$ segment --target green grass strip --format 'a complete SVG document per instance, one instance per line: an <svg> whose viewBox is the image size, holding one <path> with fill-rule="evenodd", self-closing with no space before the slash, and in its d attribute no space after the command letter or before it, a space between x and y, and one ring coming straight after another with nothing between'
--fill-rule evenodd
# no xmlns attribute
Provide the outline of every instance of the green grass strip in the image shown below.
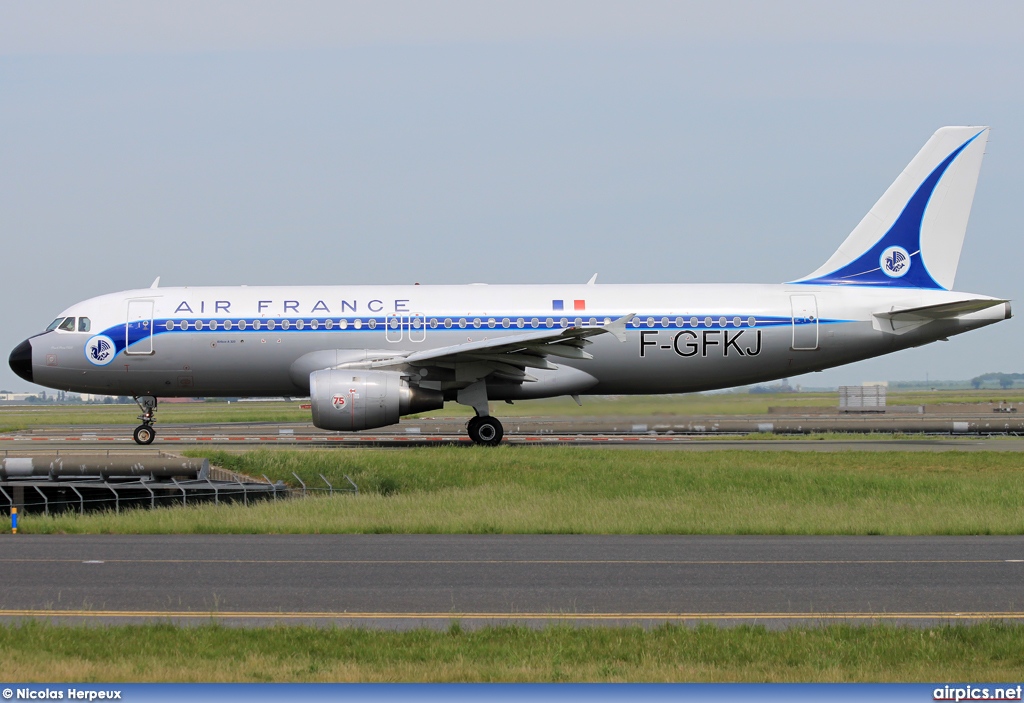
<svg viewBox="0 0 1024 703"><path fill-rule="evenodd" d="M1018 681L1024 668L1024 626L998 623L942 626L920 629L887 625L804 627L772 632L760 626L731 627L666 625L655 628L489 627L469 632L455 623L446 631L419 630L402 632L307 627L227 628L215 624L180 628L169 624L134 626L61 626L31 622L0 626L0 650L7 680L34 682L116 682L120 681L211 682L390 682L541 681L662 682L683 681L816 682L875 681L899 682L975 680Z"/></svg>
<svg viewBox="0 0 1024 703"><path fill-rule="evenodd" d="M211 505L45 517L31 513L22 517L19 530L29 533L498 533L973 535L1024 533L1024 456L1013 452L809 452L600 450L565 447L446 447L397 450L256 451L239 454L190 452L242 473L294 482L293 471L309 485L323 485L319 473L339 487L347 474L360 486L360 495L320 495L303 500L270 501L255 506Z"/></svg>

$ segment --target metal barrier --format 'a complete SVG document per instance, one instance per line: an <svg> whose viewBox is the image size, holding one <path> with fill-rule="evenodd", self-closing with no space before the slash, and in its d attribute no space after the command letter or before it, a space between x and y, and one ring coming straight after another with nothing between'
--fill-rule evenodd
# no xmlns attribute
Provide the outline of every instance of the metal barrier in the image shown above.
<svg viewBox="0 0 1024 703"><path fill-rule="evenodd" d="M221 482L208 479L153 481L145 479L114 480L96 479L53 480L33 478L0 480L0 512L9 514L10 508L17 507L23 512L40 512L46 514L57 512L71 511L83 514L87 511L108 509L120 514L122 508L138 507L149 508L175 505L184 506L210 500L218 505L235 501L250 505L254 500L271 499L292 494L295 490L281 483L249 483L237 481Z"/></svg>
<svg viewBox="0 0 1024 703"><path fill-rule="evenodd" d="M232 472L218 471L219 480L212 478L208 460L159 457L142 460L112 457L102 457L5 457L0 460L0 510L9 513L14 507L23 512L41 512L45 514L68 511L84 514L88 510L112 509L117 514L124 507L184 506L210 500L216 505L231 502L241 502L247 506L253 501L298 495L348 493L358 494L358 488L348 475L343 477L351 488L337 488L322 474L317 474L327 488L310 487L296 474L292 474L301 488L292 488L279 481L274 483L264 474L260 482Z"/></svg>

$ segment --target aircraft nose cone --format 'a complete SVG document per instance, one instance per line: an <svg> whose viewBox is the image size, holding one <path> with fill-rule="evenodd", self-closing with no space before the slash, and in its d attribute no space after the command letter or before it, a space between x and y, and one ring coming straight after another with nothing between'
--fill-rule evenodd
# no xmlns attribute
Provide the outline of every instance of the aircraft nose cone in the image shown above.
<svg viewBox="0 0 1024 703"><path fill-rule="evenodd" d="M32 357L32 348L30 340L26 339L13 350L9 358L9 364L11 369L21 378L29 382L33 382Z"/></svg>

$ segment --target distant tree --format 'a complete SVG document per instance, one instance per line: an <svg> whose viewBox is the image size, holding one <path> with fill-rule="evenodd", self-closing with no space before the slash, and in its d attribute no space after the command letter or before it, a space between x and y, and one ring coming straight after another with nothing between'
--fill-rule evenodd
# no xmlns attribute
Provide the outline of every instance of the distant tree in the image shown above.
<svg viewBox="0 0 1024 703"><path fill-rule="evenodd" d="M993 381L997 383L1001 388L1006 389L1012 388L1015 382L1024 378L1024 373L1006 373L990 372L976 377L971 380L971 386L976 389L981 388L986 382Z"/></svg>

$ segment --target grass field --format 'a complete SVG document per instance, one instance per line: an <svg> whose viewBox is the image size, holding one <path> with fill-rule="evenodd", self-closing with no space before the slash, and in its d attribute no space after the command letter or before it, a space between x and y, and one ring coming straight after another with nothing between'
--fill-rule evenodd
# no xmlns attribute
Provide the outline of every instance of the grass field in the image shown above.
<svg viewBox="0 0 1024 703"><path fill-rule="evenodd" d="M465 631L456 622L445 632L421 630L401 633L355 629L188 627L163 626L64 627L31 622L20 626L0 626L0 651L7 681L46 682L347 682L570 682L670 682L674 681L821 682L1019 681L1024 667L1024 626L994 623L914 629L881 625L857 627L837 625L773 631L748 626L733 628L664 626L653 629L556 627L538 630L510 627Z"/></svg>
<svg viewBox="0 0 1024 703"><path fill-rule="evenodd" d="M302 500L267 502L254 507L205 505L129 512L23 516L19 528L26 533L610 533L633 534L1024 534L1024 457L1014 452L843 452L837 453L732 451L688 452L538 447L436 447L387 451L363 449L311 451L265 450L240 454L188 452L242 473L294 482L292 471L310 485L322 485L321 473L337 487L349 476L361 487L359 496L319 495Z"/></svg>
<svg viewBox="0 0 1024 703"><path fill-rule="evenodd" d="M493 413L501 417L556 416L732 415L763 414L771 407L838 407L838 393L815 393L761 394L735 393L695 394L655 396L604 396L584 397L582 408L569 398L555 398L508 404L492 404ZM164 403L158 408L159 423L186 423L232 422L243 423L276 422L311 422L311 411L301 408L302 402L254 402ZM133 405L88 405L72 406L24 405L20 406L0 406L0 432L24 429L34 426L70 425L135 425L138 409ZM889 405L927 405L950 403L1024 402L1024 389L1001 390L988 389L976 391L933 391L893 392L888 395ZM468 417L473 411L456 403L448 403L443 410L425 415L443 417Z"/></svg>

